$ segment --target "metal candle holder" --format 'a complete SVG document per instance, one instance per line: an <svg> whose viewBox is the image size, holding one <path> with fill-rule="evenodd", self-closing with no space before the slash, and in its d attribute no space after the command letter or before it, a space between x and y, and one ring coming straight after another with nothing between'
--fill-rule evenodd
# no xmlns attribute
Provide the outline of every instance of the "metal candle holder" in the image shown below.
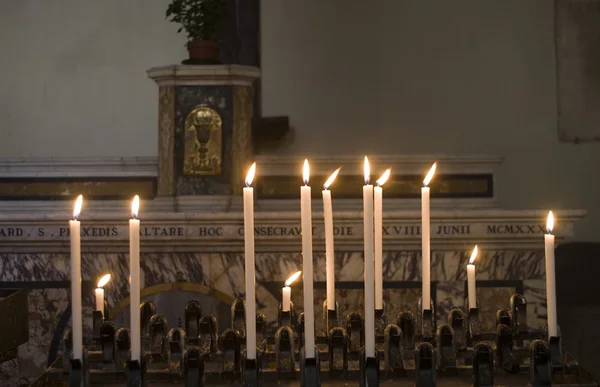
<svg viewBox="0 0 600 387"><path fill-rule="evenodd" d="M257 355L255 359L247 359L245 344L245 310L243 300L233 301L231 325L219 335L217 320L213 315L202 316L199 303L192 301L185 308L185 329L178 327L167 330L167 318L157 313L153 303L143 303L140 308L143 340L141 361L130 361L130 331L125 328L117 329L111 321L103 321L90 345L85 349L83 359L71 360L71 342L68 332L65 337L64 362L61 358L46 371L46 380L63 380L66 373L71 386L82 386L114 380L126 380L127 386L138 387L160 381L181 381L187 386L204 386L230 384L240 380L244 386L257 387L272 381L298 379L303 387L317 387L325 380L356 380L363 386L375 387L382 381L409 379L418 387L435 387L439 376L470 374L475 387L489 387L494 385L494 376L505 371L524 376L532 386L549 386L555 373L561 373L565 377L584 380L585 375L562 351L559 337L547 337L546 331L529 329L526 317L527 304L521 295L514 295L510 301L510 308L497 311L494 332L484 332L479 308L469 309L466 313L457 308L448 313L447 324L440 324L434 332L433 304L426 313L399 312L394 325L389 323L377 337L375 357L364 357L364 321L361 313L351 312L342 320L336 304L335 325L324 335L315 336L315 358L306 358L304 350L303 313L296 317L294 307L288 312L278 311L278 325L274 334L267 333L267 321L263 314L257 314ZM494 349L488 342L495 342Z"/></svg>

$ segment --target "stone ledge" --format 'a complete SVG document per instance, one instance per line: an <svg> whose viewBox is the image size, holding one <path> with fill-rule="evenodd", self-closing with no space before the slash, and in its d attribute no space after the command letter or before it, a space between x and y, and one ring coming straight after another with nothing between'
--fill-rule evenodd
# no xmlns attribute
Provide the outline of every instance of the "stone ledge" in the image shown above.
<svg viewBox="0 0 600 387"><path fill-rule="evenodd" d="M251 86L254 81L260 77L260 69L256 67L237 65L168 65L166 66L154 67L147 70L148 77L152 79L160 86L196 86L219 85L230 85Z"/></svg>

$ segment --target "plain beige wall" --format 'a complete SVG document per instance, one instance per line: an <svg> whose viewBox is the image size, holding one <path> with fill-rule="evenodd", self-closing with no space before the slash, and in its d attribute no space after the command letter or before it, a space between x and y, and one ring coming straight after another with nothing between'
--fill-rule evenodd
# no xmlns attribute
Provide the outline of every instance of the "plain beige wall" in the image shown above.
<svg viewBox="0 0 600 387"><path fill-rule="evenodd" d="M0 156L30 157L37 156L152 156L157 154L157 85L146 76L145 70L153 66L176 63L186 58L185 36L176 34L177 26L164 20L168 0L1 0L0 5L0 126Z"/></svg>
<svg viewBox="0 0 600 387"><path fill-rule="evenodd" d="M561 144L557 141L555 66L553 39L553 1L545 0L262 0L262 104L265 115L288 115L295 130L295 141L281 152L301 155L385 153L408 154L488 154L506 157L496 185L505 208L586 208L591 214L575 228L579 239L600 240L596 230L600 220L600 189L596 168L600 160L598 145ZM176 34L177 26L163 19L168 0L0 0L0 156L155 156L157 152L157 87L144 73L149 67L180 62L186 56L184 36Z"/></svg>
<svg viewBox="0 0 600 387"><path fill-rule="evenodd" d="M289 115L296 139L286 151L303 155L331 153L462 154L487 154L506 157L498 179L497 189L504 207L537 209L560 208L583 208L589 210L588 218L576 224L577 239L600 240L600 185L597 180L600 152L597 144L577 145L559 143L557 139L553 0L369 0L290 0L282 1L262 0L262 70L263 112L267 115Z"/></svg>

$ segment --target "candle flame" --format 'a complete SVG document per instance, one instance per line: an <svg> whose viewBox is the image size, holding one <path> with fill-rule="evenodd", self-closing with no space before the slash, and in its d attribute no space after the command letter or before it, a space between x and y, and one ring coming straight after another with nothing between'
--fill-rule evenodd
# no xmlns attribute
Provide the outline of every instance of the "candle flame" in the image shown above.
<svg viewBox="0 0 600 387"><path fill-rule="evenodd" d="M326 191L329 187L334 181L339 173L341 169L341 167L340 167L336 169L324 184L324 188Z"/></svg>
<svg viewBox="0 0 600 387"><path fill-rule="evenodd" d="M249 187L252 185L252 182L254 178L255 174L256 167L256 163L253 163L250 168L247 174L245 181L246 186Z"/></svg>
<svg viewBox="0 0 600 387"><path fill-rule="evenodd" d="M305 185L308 185L309 181L309 164L307 159L305 159L303 167L303 180Z"/></svg>
<svg viewBox="0 0 600 387"><path fill-rule="evenodd" d="M80 214L82 208L83 196L81 195L79 195L76 200L74 207L73 214L73 219L76 220L77 220Z"/></svg>
<svg viewBox="0 0 600 387"><path fill-rule="evenodd" d="M139 196L137 195L135 195L132 202L131 213L132 211L132 217L133 219L137 218L139 209Z"/></svg>
<svg viewBox="0 0 600 387"><path fill-rule="evenodd" d="M391 172L391 168L388 168L376 182L377 185L381 187L382 186L383 186L390 176Z"/></svg>
<svg viewBox="0 0 600 387"><path fill-rule="evenodd" d="M108 283L111 278L111 274L106 274L98 281L97 286L98 288L102 288L103 287Z"/></svg>
<svg viewBox="0 0 600 387"><path fill-rule="evenodd" d="M554 227L555 219L552 211L549 211L547 219L546 228L548 232L548 234L551 234Z"/></svg>
<svg viewBox="0 0 600 387"><path fill-rule="evenodd" d="M369 163L368 158L369 157L365 156L364 161L364 179L365 185L368 185L370 182L370 167Z"/></svg>
<svg viewBox="0 0 600 387"><path fill-rule="evenodd" d="M478 254L478 246L476 245L473 250L471 256L469 260L469 264L473 264Z"/></svg>
<svg viewBox="0 0 600 387"><path fill-rule="evenodd" d="M431 168L423 181L424 186L428 186L434 175L437 167L437 162L434 162Z"/></svg>
<svg viewBox="0 0 600 387"><path fill-rule="evenodd" d="M296 280L298 279L302 272L300 271L298 271L290 276L285 282L285 286L288 287Z"/></svg>

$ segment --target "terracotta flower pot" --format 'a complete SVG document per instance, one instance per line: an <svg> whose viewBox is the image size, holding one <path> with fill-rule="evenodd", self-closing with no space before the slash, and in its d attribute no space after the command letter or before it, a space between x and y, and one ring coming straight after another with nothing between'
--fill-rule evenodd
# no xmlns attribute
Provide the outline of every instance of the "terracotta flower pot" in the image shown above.
<svg viewBox="0 0 600 387"><path fill-rule="evenodd" d="M219 46L217 41L209 40L194 40L187 43L187 46L190 58L190 62L201 63L219 63L218 57L219 55Z"/></svg>

